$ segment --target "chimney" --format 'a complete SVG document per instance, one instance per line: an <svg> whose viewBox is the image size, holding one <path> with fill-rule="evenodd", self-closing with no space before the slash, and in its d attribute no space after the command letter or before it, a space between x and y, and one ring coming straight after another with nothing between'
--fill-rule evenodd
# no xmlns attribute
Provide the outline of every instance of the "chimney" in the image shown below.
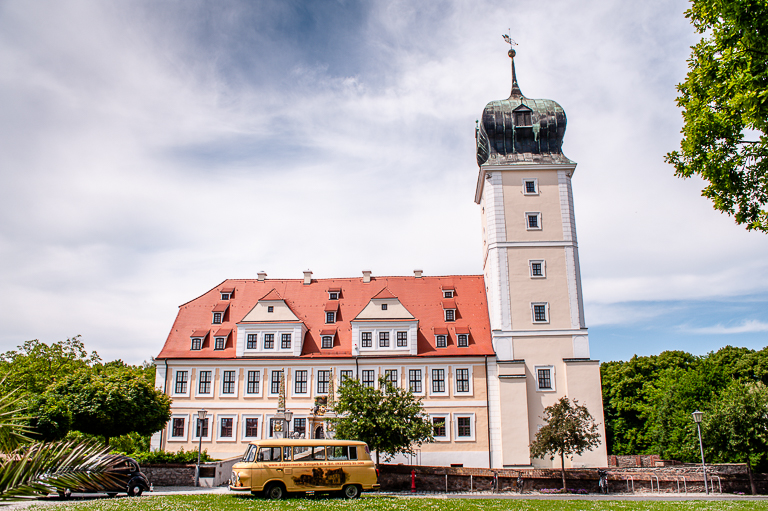
<svg viewBox="0 0 768 511"><path fill-rule="evenodd" d="M415 278L422 278L422 276L423 270L419 269L415 269L414 272Z"/></svg>
<svg viewBox="0 0 768 511"><path fill-rule="evenodd" d="M266 279L267 273L263 271L261 271L257 273L258 279L259 282L263 282Z"/></svg>
<svg viewBox="0 0 768 511"><path fill-rule="evenodd" d="M370 283L371 279L371 270L364 270L362 271L363 275L363 282L366 283Z"/></svg>
<svg viewBox="0 0 768 511"><path fill-rule="evenodd" d="M302 284L307 285L311 284L312 276L312 271L308 270L307 270L303 272L304 278L304 282Z"/></svg>

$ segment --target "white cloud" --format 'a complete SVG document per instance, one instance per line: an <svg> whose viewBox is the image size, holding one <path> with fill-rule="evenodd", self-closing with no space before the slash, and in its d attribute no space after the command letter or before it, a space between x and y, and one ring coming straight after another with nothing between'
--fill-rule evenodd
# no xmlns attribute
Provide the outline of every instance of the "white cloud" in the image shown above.
<svg viewBox="0 0 768 511"><path fill-rule="evenodd" d="M722 324L718 324L710 327L692 328L683 327L682 329L690 333L701 334L712 334L717 335L768 332L768 322L764 322L757 320L745 320L737 325L727 326Z"/></svg>

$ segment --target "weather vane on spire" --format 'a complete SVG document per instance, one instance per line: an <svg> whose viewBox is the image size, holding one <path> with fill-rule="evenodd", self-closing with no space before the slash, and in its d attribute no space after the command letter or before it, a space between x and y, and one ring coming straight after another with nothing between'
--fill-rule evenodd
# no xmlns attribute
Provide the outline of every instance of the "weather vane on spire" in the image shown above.
<svg viewBox="0 0 768 511"><path fill-rule="evenodd" d="M510 48L508 52L508 55L513 59L516 53L513 47L517 45L517 44L508 34L504 34L502 37L509 45L510 43ZM511 27L509 30L510 34L511 32Z"/></svg>
<svg viewBox="0 0 768 511"><path fill-rule="evenodd" d="M508 34L504 34L502 37L510 45L511 49L512 47L517 45L516 41L513 40ZM511 27L509 30L510 34L511 32Z"/></svg>

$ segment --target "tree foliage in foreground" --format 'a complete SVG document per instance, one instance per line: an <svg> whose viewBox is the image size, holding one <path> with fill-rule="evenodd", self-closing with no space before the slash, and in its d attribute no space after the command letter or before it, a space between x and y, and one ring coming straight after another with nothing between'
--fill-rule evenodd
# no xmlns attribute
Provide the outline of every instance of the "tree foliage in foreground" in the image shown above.
<svg viewBox="0 0 768 511"><path fill-rule="evenodd" d="M107 455L109 449L97 442L71 442L35 443L28 436L29 430L20 419L25 410L19 407L20 401L13 393L0 392L0 500L17 500L72 488L84 487L99 488L113 481L114 477L108 470L114 462L114 457Z"/></svg>
<svg viewBox="0 0 768 511"><path fill-rule="evenodd" d="M556 456L560 458L563 489L566 490L566 481L564 465L565 456L572 459L574 455L581 455L585 450L590 450L599 445L601 441L597 425L586 407L564 396L559 399L556 403L545 408L542 417L545 423L536 434L530 446L530 453L532 458L542 458L549 456L553 461Z"/></svg>
<svg viewBox="0 0 768 511"><path fill-rule="evenodd" d="M339 389L339 398L335 408L340 417L335 420L336 438L358 440L366 442L370 448L376 451L376 462L379 463L380 453L385 453L385 461L399 454L413 454L415 448L433 440L431 424L423 409L421 399L414 396L411 391L396 387L382 377L379 381L379 389L363 385L359 380L352 378L346 379Z"/></svg>
<svg viewBox="0 0 768 511"><path fill-rule="evenodd" d="M683 110L684 127L680 150L667 154L666 161L675 165L675 174L680 177L690 177L696 173L708 183L701 194L712 200L715 209L735 216L736 222L752 229L768 232L768 80L768 0L691 0L691 8L685 12L698 32L706 35L692 49L686 81L678 85L679 96L676 101Z"/></svg>

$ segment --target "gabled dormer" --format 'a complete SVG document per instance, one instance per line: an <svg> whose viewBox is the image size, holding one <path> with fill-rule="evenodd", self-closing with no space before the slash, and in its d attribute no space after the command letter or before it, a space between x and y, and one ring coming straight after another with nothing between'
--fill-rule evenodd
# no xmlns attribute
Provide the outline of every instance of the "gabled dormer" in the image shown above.
<svg viewBox="0 0 768 511"><path fill-rule="evenodd" d="M304 338L307 329L305 325L293 311L286 301L273 289L258 301L254 306L237 325L237 336L236 353L237 357L260 356L300 356L302 351Z"/></svg>
<svg viewBox="0 0 768 511"><path fill-rule="evenodd" d="M351 321L352 331L352 355L408 354L413 355L417 354L418 321L388 288L384 288L374 295L359 314Z"/></svg>

